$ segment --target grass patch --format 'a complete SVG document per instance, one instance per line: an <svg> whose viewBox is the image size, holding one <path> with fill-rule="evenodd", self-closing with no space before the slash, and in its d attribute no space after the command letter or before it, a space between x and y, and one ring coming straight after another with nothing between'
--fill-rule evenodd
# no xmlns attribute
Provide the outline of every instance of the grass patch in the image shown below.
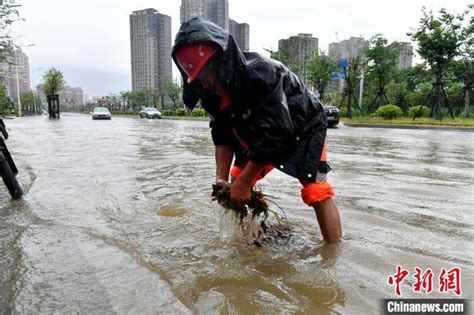
<svg viewBox="0 0 474 315"><path fill-rule="evenodd" d="M161 115L162 119L176 119L193 120L206 120L204 121L211 119L208 117L204 117L186 116L175 116L177 115L169 116L165 116Z"/></svg>
<svg viewBox="0 0 474 315"><path fill-rule="evenodd" d="M474 127L474 118L458 118L444 117L441 121L431 118L417 118L414 120L411 118L405 117L407 118L390 119L384 119L380 117L353 117L353 119L346 118L342 118L343 123L372 124L379 124L410 125L423 125L446 126L455 126Z"/></svg>
<svg viewBox="0 0 474 315"><path fill-rule="evenodd" d="M139 111L135 112L111 112L112 115L130 116L139 116Z"/></svg>

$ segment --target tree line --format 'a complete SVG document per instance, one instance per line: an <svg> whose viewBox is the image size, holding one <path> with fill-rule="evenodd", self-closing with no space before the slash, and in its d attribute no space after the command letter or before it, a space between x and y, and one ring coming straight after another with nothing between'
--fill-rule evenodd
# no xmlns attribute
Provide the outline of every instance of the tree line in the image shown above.
<svg viewBox="0 0 474 315"><path fill-rule="evenodd" d="M473 4L462 14L451 14L442 8L436 15L425 8L422 9L422 17L417 28L407 34L418 46L416 51L424 62L411 67L397 70L396 61L403 48L398 42L391 43L381 34L376 34L368 40L368 46L358 54L349 58L347 66L342 69L338 60L333 59L321 50L300 60L296 56L291 44L276 52L272 52L272 57L287 65L292 71L302 76L310 87L319 93L321 99L326 103L340 107L345 115L351 118L353 114L364 115L374 113L380 106L388 104L398 105L406 115L410 107L422 105L430 107L430 116L440 120L444 111L452 117L461 116L468 118L473 97L472 93L474 78L473 46L474 20L472 14ZM328 87L333 82L334 73L343 73L344 88L340 91L327 92ZM363 96L364 109L357 106L362 73L365 81Z"/></svg>
<svg viewBox="0 0 474 315"><path fill-rule="evenodd" d="M163 110L175 110L183 107L182 98L182 88L178 81L174 81L164 80L159 91L157 91L151 88L144 88L133 91L122 91L116 94L112 94L98 98L95 102L89 102L83 106L76 108L80 111L91 111L93 108L98 106L105 107L114 112L121 113L134 112L138 111L143 107L154 107Z"/></svg>
<svg viewBox="0 0 474 315"><path fill-rule="evenodd" d="M323 51L319 51L300 60L297 52L291 42L277 52L272 52L272 58L279 60L285 64L294 72L302 76L308 85L319 93L320 97L325 103L337 106L347 116L372 114L381 106L389 104L397 105L406 115L411 107L423 105L428 107L430 116L440 119L445 113L453 117L459 116L468 117L473 96L474 68L474 19L472 15L473 4L460 14L452 14L441 8L437 15L423 7L421 18L417 27L407 34L417 45L417 51L423 62L409 68L397 69L396 62L402 48L398 43L391 43L381 34L376 34L368 40L368 46L360 54L350 57L346 66L342 70L338 62ZM147 87L136 91L124 91L99 98L97 104L87 103L78 109L82 111L90 111L95 105L104 106L116 112L125 112L136 111L145 106L154 107L164 110L175 110L182 107L182 88L178 81L164 81L159 92ZM5 60L12 46L10 36L6 29L19 18L15 5L4 4L0 9L0 62ZM65 82L61 72L53 68L43 76L43 85L46 95L58 94ZM39 99L32 93L24 93L21 98L27 112L35 109ZM334 73L343 73L343 91L327 91L334 80ZM9 105L5 86L0 85L0 111L6 111ZM362 73L364 75L363 108L357 106Z"/></svg>
<svg viewBox="0 0 474 315"><path fill-rule="evenodd" d="M12 42L11 32L10 28L13 23L20 19L17 8L15 4L11 2L2 3L0 6L0 65L7 61L7 57L13 52ZM7 97L7 90L5 85L0 81L0 113L3 114L8 112L10 105L10 101ZM0 80L4 75L5 68L0 67Z"/></svg>

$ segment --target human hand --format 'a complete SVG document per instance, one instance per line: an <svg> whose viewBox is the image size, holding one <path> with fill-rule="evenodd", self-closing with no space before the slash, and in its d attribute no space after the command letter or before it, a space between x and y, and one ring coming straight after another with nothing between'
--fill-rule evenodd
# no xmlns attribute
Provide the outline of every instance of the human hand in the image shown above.
<svg viewBox="0 0 474 315"><path fill-rule="evenodd" d="M216 185L228 188L232 187L231 186L231 184L226 180L217 178L215 183Z"/></svg>
<svg viewBox="0 0 474 315"><path fill-rule="evenodd" d="M243 181L238 179L236 179L230 186L230 199L231 203L237 207L241 207L242 206L250 203L251 201L251 189L252 187Z"/></svg>

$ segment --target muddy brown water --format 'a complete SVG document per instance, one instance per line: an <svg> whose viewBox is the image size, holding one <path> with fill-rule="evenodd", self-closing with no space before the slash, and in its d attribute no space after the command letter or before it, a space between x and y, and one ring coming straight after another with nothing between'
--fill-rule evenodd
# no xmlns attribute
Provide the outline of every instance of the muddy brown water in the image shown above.
<svg viewBox="0 0 474 315"><path fill-rule="evenodd" d="M275 170L262 181L263 188L286 211L293 233L288 241L257 248L242 242L224 242L219 238L218 207L209 200L214 173L213 149L206 121L143 120L127 117L114 117L112 121L92 121L88 115L63 114L61 120L52 121L44 117L29 117L5 120L11 136L7 143L20 171L18 178L25 192L23 200L11 201L4 186L0 184L0 313L166 313L239 314L302 313L315 314L338 313L379 313L379 299L397 297L386 281L398 265L410 270L410 276L401 286L403 297L410 298L456 297L453 292L439 293L437 281L441 268L459 267L462 271L462 298L473 298L473 198L474 133L436 130L371 129L342 127L328 130L328 155L334 171L330 173L330 181L335 187L343 224L344 241L338 246L324 245L312 210L301 202L299 182ZM430 294L412 292L414 266L435 271L434 291Z"/></svg>

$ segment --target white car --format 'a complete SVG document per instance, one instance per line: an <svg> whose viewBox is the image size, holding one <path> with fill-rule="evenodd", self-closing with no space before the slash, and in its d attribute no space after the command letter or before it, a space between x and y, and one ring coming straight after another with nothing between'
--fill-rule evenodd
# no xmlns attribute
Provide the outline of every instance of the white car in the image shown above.
<svg viewBox="0 0 474 315"><path fill-rule="evenodd" d="M157 108L151 107L147 107L140 111L140 118L145 118L152 119L156 118L161 119L161 112L156 109Z"/></svg>
<svg viewBox="0 0 474 315"><path fill-rule="evenodd" d="M111 120L112 117L111 114L107 108L103 107L96 107L92 113L92 120L101 119Z"/></svg>

